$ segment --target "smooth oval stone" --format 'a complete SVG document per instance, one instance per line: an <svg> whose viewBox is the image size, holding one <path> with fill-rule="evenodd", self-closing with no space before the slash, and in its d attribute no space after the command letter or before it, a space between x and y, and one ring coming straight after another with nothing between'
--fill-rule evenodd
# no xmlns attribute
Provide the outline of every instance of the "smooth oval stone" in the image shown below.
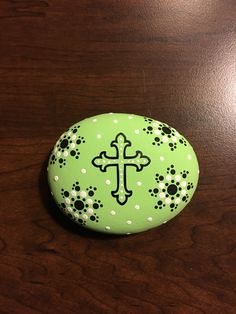
<svg viewBox="0 0 236 314"><path fill-rule="evenodd" d="M189 202L193 195L197 185L199 173L197 158L191 145L178 131L164 123L146 117L130 114L111 113L99 115L85 119L69 128L58 140L50 156L48 170L48 178L52 194L60 209L72 220L80 225L96 231L117 234L129 234L144 231L167 222L179 213Z"/></svg>

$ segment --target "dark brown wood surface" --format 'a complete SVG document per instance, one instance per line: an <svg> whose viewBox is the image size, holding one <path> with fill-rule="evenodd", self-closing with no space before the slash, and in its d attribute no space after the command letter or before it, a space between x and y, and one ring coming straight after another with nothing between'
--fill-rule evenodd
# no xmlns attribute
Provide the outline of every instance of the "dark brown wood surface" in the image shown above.
<svg viewBox="0 0 236 314"><path fill-rule="evenodd" d="M235 40L236 2L228 0L171 1L139 0L47 0L0 0L0 182L0 313L82 313L166 313L195 313L236 313L236 210L236 104L235 83L236 55ZM188 138L197 152L201 169L199 187L191 203L176 219L159 228L140 234L123 237L110 237L80 230L63 218L49 196L45 172L49 152L60 134L73 123L89 116L109 111L133 113L149 116L167 123L176 128Z"/></svg>

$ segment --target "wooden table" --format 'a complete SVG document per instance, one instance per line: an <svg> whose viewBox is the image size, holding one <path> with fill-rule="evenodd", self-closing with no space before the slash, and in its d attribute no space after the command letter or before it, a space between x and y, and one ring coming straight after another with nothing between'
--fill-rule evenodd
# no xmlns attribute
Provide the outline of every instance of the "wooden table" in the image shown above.
<svg viewBox="0 0 236 314"><path fill-rule="evenodd" d="M235 252L236 194L236 155L235 41L236 2L228 0L205 1L103 0L94 1L84 0L26 0L18 1L2 0L0 4L0 127L1 144L0 165L1 170L0 225L0 313L77 313L81 314L92 313L175 313L236 313L236 256ZM45 172L49 152L60 134L73 123L89 116L110 111L134 113L149 116L167 123L176 128L188 138L197 152L201 169L199 187L191 203L177 218L165 225L147 232L125 237L110 237L80 230L64 219L49 196Z"/></svg>

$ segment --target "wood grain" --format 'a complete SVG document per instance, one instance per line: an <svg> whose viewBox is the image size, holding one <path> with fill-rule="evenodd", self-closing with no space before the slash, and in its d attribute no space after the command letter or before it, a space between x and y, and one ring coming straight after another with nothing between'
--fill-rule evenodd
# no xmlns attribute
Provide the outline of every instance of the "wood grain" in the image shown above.
<svg viewBox="0 0 236 314"><path fill-rule="evenodd" d="M66 0L2 0L0 4L0 133L1 140L0 169L0 207L1 211L0 230L0 313L132 313L196 314L205 313L236 313L236 253L235 249L236 197L236 113L235 82L236 56L235 37L236 3L232 0L180 1L82 0L78 1ZM126 237L109 237L78 229L60 214L49 195L45 172L49 152L60 134L73 123L91 115L110 111L134 113L149 116L172 125L189 138L197 153L201 169L199 187L192 201L182 214L164 226L139 234Z"/></svg>

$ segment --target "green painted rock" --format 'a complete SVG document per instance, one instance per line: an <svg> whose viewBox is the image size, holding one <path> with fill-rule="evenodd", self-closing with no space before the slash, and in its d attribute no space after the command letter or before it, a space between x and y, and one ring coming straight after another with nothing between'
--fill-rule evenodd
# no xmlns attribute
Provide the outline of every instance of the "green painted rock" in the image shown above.
<svg viewBox="0 0 236 314"><path fill-rule="evenodd" d="M127 234L140 232L161 225L176 216L188 203L192 197L197 185L199 173L197 158L192 147L185 138L173 128L161 122L137 115L109 113L91 117L75 124L62 134L55 146L49 159L48 178L52 194L61 211L71 219L80 225L96 231L117 234Z"/></svg>

